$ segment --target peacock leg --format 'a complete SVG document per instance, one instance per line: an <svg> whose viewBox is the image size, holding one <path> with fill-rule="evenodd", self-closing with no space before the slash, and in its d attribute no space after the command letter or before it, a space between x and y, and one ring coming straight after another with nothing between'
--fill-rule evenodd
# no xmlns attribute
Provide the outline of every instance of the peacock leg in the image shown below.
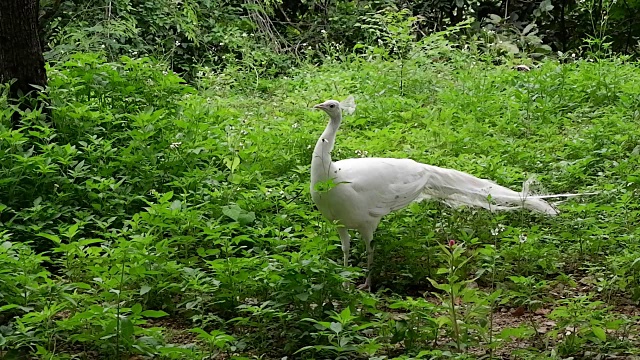
<svg viewBox="0 0 640 360"><path fill-rule="evenodd" d="M342 226L338 226L338 231L341 242L343 254L343 264L346 268L348 265L349 254L350 248L350 236L348 232L348 229Z"/></svg>
<svg viewBox="0 0 640 360"><path fill-rule="evenodd" d="M365 243L367 255L367 276L364 284L360 285L358 289L365 289L371 292L372 283L371 279L372 275L372 271L373 259L374 251L372 246L373 236L373 231L366 230L360 232L363 239Z"/></svg>
<svg viewBox="0 0 640 360"><path fill-rule="evenodd" d="M343 254L343 264L346 268L348 265L350 246L350 236L347 228L346 228L342 226L338 226L338 231L341 242ZM344 282L343 285L346 289L349 285L349 282Z"/></svg>

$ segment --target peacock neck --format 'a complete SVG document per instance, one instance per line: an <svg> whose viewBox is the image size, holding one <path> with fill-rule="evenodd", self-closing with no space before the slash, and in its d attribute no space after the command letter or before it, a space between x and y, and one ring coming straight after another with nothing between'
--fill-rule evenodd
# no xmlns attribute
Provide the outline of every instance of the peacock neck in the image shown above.
<svg viewBox="0 0 640 360"><path fill-rule="evenodd" d="M312 188L317 182L329 180L329 177L332 163L331 152L335 143L336 134L341 122L341 117L338 116L334 118L332 117L324 131L318 140L315 146L311 163L311 182Z"/></svg>

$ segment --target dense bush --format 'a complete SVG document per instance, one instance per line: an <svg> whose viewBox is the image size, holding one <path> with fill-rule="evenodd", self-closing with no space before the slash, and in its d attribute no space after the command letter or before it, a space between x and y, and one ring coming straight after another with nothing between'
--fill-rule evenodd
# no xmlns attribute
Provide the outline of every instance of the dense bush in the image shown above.
<svg viewBox="0 0 640 360"><path fill-rule="evenodd" d="M527 57L532 54L535 59L560 51L589 56L613 53L638 54L640 37L640 1L588 0L584 1L564 0L553 3L549 0L507 1L498 0L420 1L385 0L314 1L252 0L237 1L217 0L157 1L143 0L109 1L99 4L87 1L50 0L42 2L43 39L49 50L47 58L52 61L64 60L75 51L100 51L113 61L124 55L136 58L149 55L171 65L172 69L190 80L198 71L231 67L256 78L287 73L293 64L306 59L317 60L348 54L363 47L387 44L401 33L419 38L460 25L468 25L448 34L449 40L465 45L481 44L475 48L494 56Z"/></svg>

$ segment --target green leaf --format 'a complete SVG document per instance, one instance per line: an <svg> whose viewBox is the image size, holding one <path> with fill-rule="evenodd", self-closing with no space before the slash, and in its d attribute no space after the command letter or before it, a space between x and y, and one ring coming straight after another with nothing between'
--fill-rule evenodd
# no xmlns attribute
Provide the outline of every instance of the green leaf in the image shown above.
<svg viewBox="0 0 640 360"><path fill-rule="evenodd" d="M499 16L495 14L489 14L489 18L492 23L498 23L502 21L502 18Z"/></svg>
<svg viewBox="0 0 640 360"><path fill-rule="evenodd" d="M21 307L20 306L16 304L6 304L8 305L0 306L0 312L1 312L12 309L17 308Z"/></svg>
<svg viewBox="0 0 640 360"><path fill-rule="evenodd" d="M125 342L130 343L133 341L134 327L133 323L132 322L128 317L125 317L121 319L120 327L121 335L122 338Z"/></svg>
<svg viewBox="0 0 640 360"><path fill-rule="evenodd" d="M606 333L604 329L600 327L596 326L592 326L592 330L595 336L602 341L606 341Z"/></svg>
<svg viewBox="0 0 640 360"><path fill-rule="evenodd" d="M351 314L350 307L347 307L343 309L340 314L340 318L344 320L347 320L351 318Z"/></svg>
<svg viewBox="0 0 640 360"><path fill-rule="evenodd" d="M330 327L331 330L338 334L343 330L343 327L341 323L337 322L331 322Z"/></svg>
<svg viewBox="0 0 640 360"><path fill-rule="evenodd" d="M188 330L191 332L198 334L200 338L206 339L210 336L207 332L200 328L195 328Z"/></svg>
<svg viewBox="0 0 640 360"><path fill-rule="evenodd" d="M169 201L173 196L174 195L173 191L169 191L161 196L158 201L160 203L165 203Z"/></svg>
<svg viewBox="0 0 640 360"><path fill-rule="evenodd" d="M138 303L137 303L132 306L131 311L134 314L140 314L142 311L142 305Z"/></svg>
<svg viewBox="0 0 640 360"><path fill-rule="evenodd" d="M223 214L235 221L238 221L240 215L244 210L239 207L238 205L234 204L233 205L223 206L222 209Z"/></svg>
<svg viewBox="0 0 640 360"><path fill-rule="evenodd" d="M235 174L230 174L227 179L228 179L228 181L234 184L238 184L242 183L243 178L241 175L234 173Z"/></svg>
<svg viewBox="0 0 640 360"><path fill-rule="evenodd" d="M233 159L231 158L226 158L224 161L225 164L230 171L231 169L231 172L235 172L240 163L240 158L238 157L234 157Z"/></svg>
<svg viewBox="0 0 640 360"><path fill-rule="evenodd" d="M536 27L536 24L534 23L530 23L523 29L522 34L523 35L527 35L532 29Z"/></svg>
<svg viewBox="0 0 640 360"><path fill-rule="evenodd" d="M248 212L237 205L233 204L234 205L223 206L222 210L223 214L243 225L247 225L251 223L255 220L255 212Z"/></svg>
<svg viewBox="0 0 640 360"><path fill-rule="evenodd" d="M78 223L75 223L68 228L64 234L64 236L65 236L70 239L74 237L78 231L79 225Z"/></svg>
<svg viewBox="0 0 640 360"><path fill-rule="evenodd" d="M146 294L147 293L152 289L151 287L147 285L143 285L140 290L139 294L142 295Z"/></svg>
<svg viewBox="0 0 640 360"><path fill-rule="evenodd" d="M52 241L57 244L61 244L61 239L56 235L44 233L38 233L37 235L48 239Z"/></svg>
<svg viewBox="0 0 640 360"><path fill-rule="evenodd" d="M83 160L79 162L78 162L74 168L75 173L76 172L80 172L81 171L85 161Z"/></svg>
<svg viewBox="0 0 640 360"><path fill-rule="evenodd" d="M503 41L502 43L498 44L498 47L512 54L518 54L520 50L519 50L518 46L512 43L507 41Z"/></svg>
<svg viewBox="0 0 640 360"><path fill-rule="evenodd" d="M145 317L157 318L166 316L169 314L165 312L158 310L146 310L142 312L141 311L141 315Z"/></svg>
<svg viewBox="0 0 640 360"><path fill-rule="evenodd" d="M79 289L87 290L91 290L92 287L89 284L81 282L76 282L78 283L73 283L72 285Z"/></svg>
<svg viewBox="0 0 640 360"><path fill-rule="evenodd" d="M238 221L241 225L247 225L253 223L255 219L255 213L253 212L246 212L242 214L239 216Z"/></svg>
<svg viewBox="0 0 640 360"><path fill-rule="evenodd" d="M511 337L518 338L524 338L532 333L531 329L530 329L525 326L519 326L521 327L513 328L506 328L501 331L497 336L501 339L506 339Z"/></svg>

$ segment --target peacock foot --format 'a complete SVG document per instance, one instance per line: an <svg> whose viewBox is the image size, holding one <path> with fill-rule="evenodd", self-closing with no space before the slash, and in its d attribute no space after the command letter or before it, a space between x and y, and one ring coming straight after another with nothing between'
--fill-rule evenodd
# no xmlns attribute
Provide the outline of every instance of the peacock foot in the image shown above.
<svg viewBox="0 0 640 360"><path fill-rule="evenodd" d="M359 285L358 288L360 290L365 290L371 292L371 282L369 278L367 278L364 284Z"/></svg>

